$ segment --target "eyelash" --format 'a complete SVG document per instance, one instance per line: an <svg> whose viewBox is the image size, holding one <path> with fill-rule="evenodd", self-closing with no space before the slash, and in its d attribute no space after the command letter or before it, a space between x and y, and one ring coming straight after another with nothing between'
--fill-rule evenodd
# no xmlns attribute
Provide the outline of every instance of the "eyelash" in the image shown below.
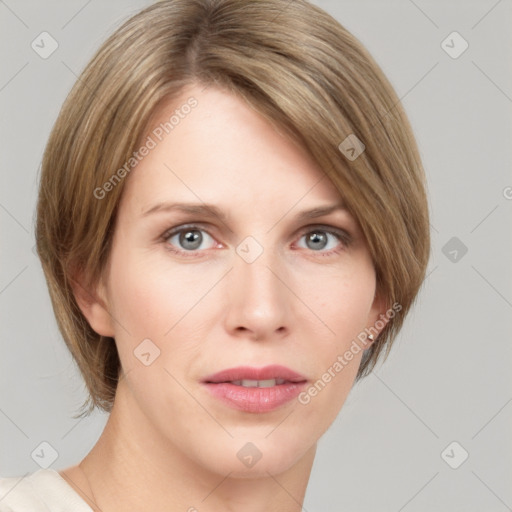
<svg viewBox="0 0 512 512"><path fill-rule="evenodd" d="M306 235L315 232L322 232L330 234L337 238L342 245L342 248L332 249L328 251L318 251L310 250L311 252L316 253L323 257L331 256L339 253L350 246L352 238L346 231L335 228L331 226L317 225L312 225L305 228L301 232L299 240ZM200 257L196 253L202 253L206 250L187 251L173 248L168 241L173 236L185 231L205 231L212 239L216 240L205 228L195 224L186 224L169 229L162 235L161 240L165 245L166 250L184 257Z"/></svg>

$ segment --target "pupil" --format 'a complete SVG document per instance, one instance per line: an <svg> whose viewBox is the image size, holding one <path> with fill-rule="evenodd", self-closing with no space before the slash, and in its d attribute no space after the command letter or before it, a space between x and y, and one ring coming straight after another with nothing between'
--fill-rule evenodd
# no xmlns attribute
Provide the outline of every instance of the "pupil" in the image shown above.
<svg viewBox="0 0 512 512"><path fill-rule="evenodd" d="M309 242L312 242L313 246L313 247L310 248L316 249L325 247L326 242L326 238L325 234L320 234L317 232L315 232L309 236L308 239ZM320 241L320 245L314 245L319 243Z"/></svg>
<svg viewBox="0 0 512 512"><path fill-rule="evenodd" d="M201 244L202 239L202 235L196 230L192 230L194 231L189 231L182 233L180 241L185 248L192 249L197 249Z"/></svg>

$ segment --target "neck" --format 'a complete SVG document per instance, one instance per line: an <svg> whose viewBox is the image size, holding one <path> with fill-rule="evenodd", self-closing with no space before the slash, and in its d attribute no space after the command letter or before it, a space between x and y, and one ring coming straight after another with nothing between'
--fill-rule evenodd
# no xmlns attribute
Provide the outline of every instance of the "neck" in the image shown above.
<svg viewBox="0 0 512 512"><path fill-rule="evenodd" d="M88 480L98 508L105 512L118 512L138 509L171 512L211 512L221 510L228 512L244 510L244 512L297 512L301 509L316 450L316 444L289 469L278 474L263 473L254 478L245 476L235 478L227 474L216 473L199 464L155 430L142 412L135 407L126 389L119 383L115 403L102 435L96 444L80 465Z"/></svg>

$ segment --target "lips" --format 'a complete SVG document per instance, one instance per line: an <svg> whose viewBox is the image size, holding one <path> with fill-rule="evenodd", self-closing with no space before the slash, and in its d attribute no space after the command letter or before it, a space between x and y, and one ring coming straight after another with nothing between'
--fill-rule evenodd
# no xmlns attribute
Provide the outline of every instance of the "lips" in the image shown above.
<svg viewBox="0 0 512 512"><path fill-rule="evenodd" d="M286 367L278 365L272 365L261 368L245 367L230 368L209 376L203 380L203 384L210 394L230 407L247 412L258 413L268 412L280 407L292 400L299 394L306 384L307 380L304 376Z"/></svg>
<svg viewBox="0 0 512 512"><path fill-rule="evenodd" d="M286 382L290 382L295 383L307 381L305 377L297 373L286 367L278 365L272 365L261 368L247 367L238 367L224 370L205 378L203 382L210 383L224 383L228 382L235 383L245 381L255 381L262 382L274 380L280 380L279 384ZM257 387L250 385L248 387Z"/></svg>

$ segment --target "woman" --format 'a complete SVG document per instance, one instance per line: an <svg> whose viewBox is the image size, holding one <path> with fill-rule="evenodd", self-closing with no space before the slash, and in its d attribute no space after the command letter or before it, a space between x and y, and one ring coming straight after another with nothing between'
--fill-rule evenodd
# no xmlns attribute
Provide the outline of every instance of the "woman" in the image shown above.
<svg viewBox="0 0 512 512"><path fill-rule="evenodd" d="M429 226L423 171L409 123L389 82L361 44L329 15L305 1L169 0L157 3L131 18L104 43L73 88L52 131L43 160L37 215L37 245L61 333L81 371L90 394L82 415L97 407L111 414L103 433L89 454L77 465L62 470L42 469L22 479L2 479L0 510L98 510L235 511L301 510L318 440L335 419L355 381L369 374L383 352L387 355L424 278L429 252Z"/></svg>

